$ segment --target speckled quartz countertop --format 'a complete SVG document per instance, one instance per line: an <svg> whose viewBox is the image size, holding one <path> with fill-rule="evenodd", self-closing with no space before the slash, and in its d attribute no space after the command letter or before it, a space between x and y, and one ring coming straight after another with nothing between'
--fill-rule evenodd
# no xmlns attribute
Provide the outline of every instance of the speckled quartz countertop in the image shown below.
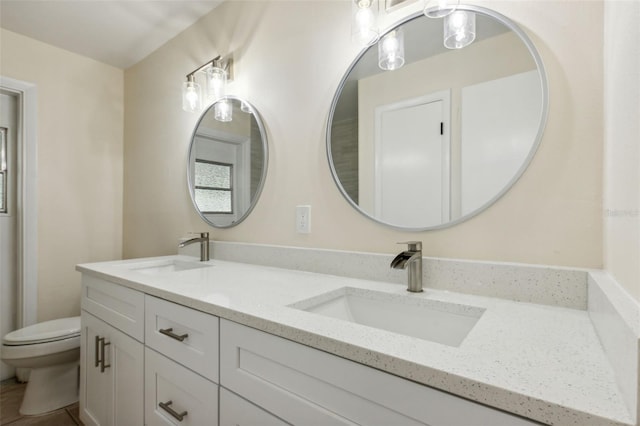
<svg viewBox="0 0 640 426"><path fill-rule="evenodd" d="M173 256L78 265L78 271L233 321L374 367L402 377L544 423L558 425L632 425L632 419L624 403L610 366L586 311L516 302L429 289L427 284L424 292L410 297L472 306L486 309L479 320L458 348L444 345L303 311L289 305L344 287L364 288L403 296L408 295L404 286L350 278L215 260L207 262L211 267L150 275L131 268L142 262L175 259L194 261L192 257Z"/></svg>

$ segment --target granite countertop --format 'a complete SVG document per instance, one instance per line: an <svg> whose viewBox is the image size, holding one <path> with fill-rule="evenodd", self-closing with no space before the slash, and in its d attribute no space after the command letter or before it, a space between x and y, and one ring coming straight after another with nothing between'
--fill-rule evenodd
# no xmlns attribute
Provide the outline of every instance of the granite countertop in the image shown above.
<svg viewBox="0 0 640 426"><path fill-rule="evenodd" d="M170 256L166 257L95 263L78 265L77 271L97 277L279 336L472 400L548 424L561 425L631 425L633 421L617 386L613 372L586 311L505 300L429 289L409 297L471 306L486 310L458 348L303 311L289 305L345 287L359 288L406 296L406 288L400 285L217 260L206 262L210 267L155 274L144 273L133 268L144 263L173 260L194 261L190 256Z"/></svg>

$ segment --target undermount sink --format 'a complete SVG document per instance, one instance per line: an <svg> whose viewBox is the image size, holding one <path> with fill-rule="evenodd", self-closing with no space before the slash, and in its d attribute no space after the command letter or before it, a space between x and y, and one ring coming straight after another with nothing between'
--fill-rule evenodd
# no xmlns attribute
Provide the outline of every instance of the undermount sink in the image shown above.
<svg viewBox="0 0 640 426"><path fill-rule="evenodd" d="M350 287L343 288L289 305L291 307L325 316L443 344L458 347L484 313L484 309L472 306L431 300L409 295L400 295Z"/></svg>
<svg viewBox="0 0 640 426"><path fill-rule="evenodd" d="M177 272L187 270L211 267L212 265L205 263L193 261L174 259L162 259L164 260L150 261L128 265L128 269L134 271L146 274L153 275Z"/></svg>

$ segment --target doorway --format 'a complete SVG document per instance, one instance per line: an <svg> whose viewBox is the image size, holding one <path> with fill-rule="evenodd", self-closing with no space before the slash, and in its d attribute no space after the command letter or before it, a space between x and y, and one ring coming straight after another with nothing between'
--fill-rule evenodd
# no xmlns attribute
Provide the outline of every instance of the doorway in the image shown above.
<svg viewBox="0 0 640 426"><path fill-rule="evenodd" d="M0 297L0 332L2 336L17 328L17 295L18 291L17 260L17 208L16 204L17 192L17 157L18 107L19 100L16 94L0 90ZM0 381L14 376L14 368L0 361Z"/></svg>
<svg viewBox="0 0 640 426"><path fill-rule="evenodd" d="M2 187L0 206L0 331L3 335L11 331L37 322L37 218L36 109L36 86L30 83L4 77L0 77L0 136L2 140L3 153L0 157L0 183ZM13 376L14 370L0 362L0 377L4 379Z"/></svg>
<svg viewBox="0 0 640 426"><path fill-rule="evenodd" d="M387 223L398 224L412 228L435 226L448 222L450 218L450 147L449 140L450 104L450 94L447 90L380 106L375 109L375 169L374 194L375 217Z"/></svg>

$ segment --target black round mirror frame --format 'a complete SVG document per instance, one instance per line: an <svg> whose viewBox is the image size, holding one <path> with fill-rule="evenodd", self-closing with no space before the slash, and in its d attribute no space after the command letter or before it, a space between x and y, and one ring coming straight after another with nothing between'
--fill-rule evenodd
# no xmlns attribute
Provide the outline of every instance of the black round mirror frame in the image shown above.
<svg viewBox="0 0 640 426"><path fill-rule="evenodd" d="M208 224L217 228L229 228L237 225L243 221L251 213L258 201L263 188L267 173L268 163L268 145L267 136L264 124L260 115L253 105L247 101L235 96L228 95L223 98L216 101L203 111L195 126L192 134L187 157L187 175L188 189L194 208L202 219ZM261 160L262 166L259 181L253 195L250 198L250 202L245 211L230 223L217 223L213 221L200 210L196 201L195 191L196 187L194 180L195 170L195 153L196 137L201 124L209 112L214 111L215 105L221 101L228 100L242 105L243 112L251 114L259 131L262 150Z"/></svg>
<svg viewBox="0 0 640 426"><path fill-rule="evenodd" d="M376 45L364 47L348 68L339 84L331 105L326 128L326 146L327 158L333 179L341 193L350 205L367 218L381 224L395 229L414 232L440 229L450 227L466 221L482 212L492 205L508 191L522 175L531 162L541 142L548 115L548 85L546 73L542 60L533 43L523 30L515 23L503 15L490 9L478 6L468 5L459 5L457 9L481 14L494 19L516 34L528 50L538 70L542 95L540 120L536 135L531 146L529 153L517 171L506 185L488 201L473 211L451 221L433 226L417 227L409 227L388 223L363 210L350 196L341 182L333 160L332 147L332 125L337 105L348 78L362 57L366 54L369 49L375 49ZM380 40L385 35L406 23L424 15L420 12L409 15L380 35Z"/></svg>

